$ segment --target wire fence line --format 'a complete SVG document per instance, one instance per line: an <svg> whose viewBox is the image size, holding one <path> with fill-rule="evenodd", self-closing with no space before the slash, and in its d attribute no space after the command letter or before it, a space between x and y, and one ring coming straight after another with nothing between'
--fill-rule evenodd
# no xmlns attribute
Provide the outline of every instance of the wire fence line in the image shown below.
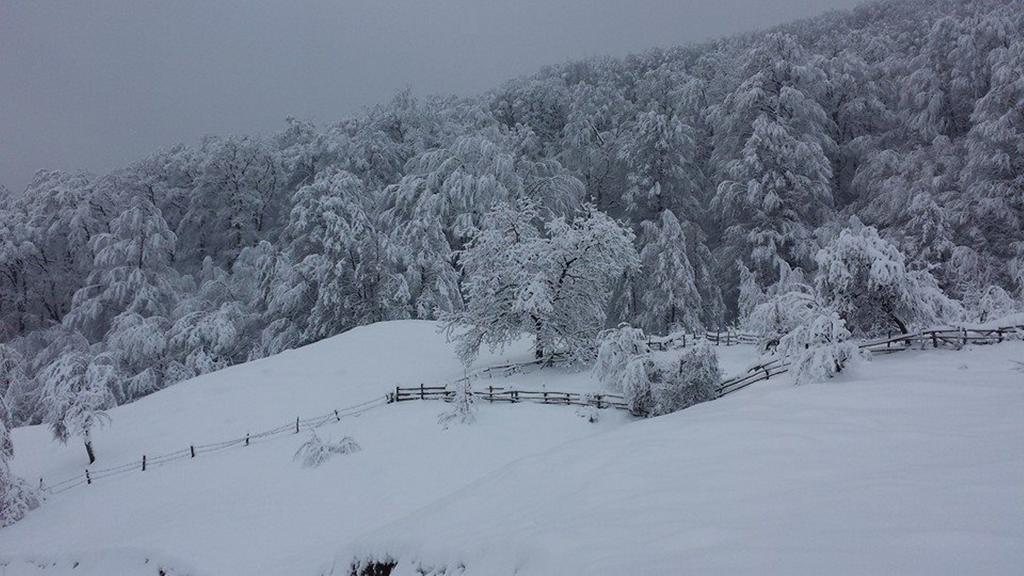
<svg viewBox="0 0 1024 576"><path fill-rule="evenodd" d="M201 455L219 452L230 448L247 446L254 443L297 434L303 430L312 430L329 423L340 422L343 418L355 416L395 401L391 393L364 402L305 419L299 417L285 424L269 429L226 440L202 444L194 444L176 451L151 456L143 455L138 459L119 465L100 469L86 468L84 472L48 485L40 478L40 491L47 495L59 494L78 487L91 484L97 481L134 472L144 472L150 468L162 466L176 461L193 459Z"/></svg>

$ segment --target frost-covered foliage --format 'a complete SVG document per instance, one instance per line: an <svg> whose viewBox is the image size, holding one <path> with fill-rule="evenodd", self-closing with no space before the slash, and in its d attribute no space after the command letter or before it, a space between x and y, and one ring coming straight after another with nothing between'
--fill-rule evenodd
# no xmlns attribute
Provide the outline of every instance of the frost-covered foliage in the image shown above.
<svg viewBox="0 0 1024 576"><path fill-rule="evenodd" d="M800 384L821 381L832 377L843 370L848 364L861 356L856 343L850 340L851 334L846 328L844 321L835 310L827 308L815 308L806 316L802 322L782 338L777 351L790 362L790 371L796 384Z"/></svg>
<svg viewBox="0 0 1024 576"><path fill-rule="evenodd" d="M0 528L5 527L23 518L26 513L39 504L39 495L23 480L17 477L11 472L9 464L14 454L14 449L7 425L9 418L9 409L0 397Z"/></svg>
<svg viewBox="0 0 1024 576"><path fill-rule="evenodd" d="M912 325L926 325L946 320L957 320L961 314L961 307L942 293L935 280L928 271L907 271L903 254L892 244L882 239L873 227L856 225L845 229L827 246L818 253L817 260L819 271L816 279L817 289L823 304L835 310L852 332L868 335L895 329L905 334Z"/></svg>
<svg viewBox="0 0 1024 576"><path fill-rule="evenodd" d="M1001 287L997 286L989 286L982 294L978 302L975 314L976 318L979 322L987 322L1014 313L1022 308L1021 303L1015 299Z"/></svg>
<svg viewBox="0 0 1024 576"><path fill-rule="evenodd" d="M604 384L620 391L627 367L632 359L638 356L646 355L650 351L646 337L642 330L631 327L627 324L623 324L616 328L603 331L598 340L598 349L597 358L593 369L599 380Z"/></svg>
<svg viewBox="0 0 1024 576"><path fill-rule="evenodd" d="M361 450L360 445L350 437L346 436L336 441L323 441L314 430L296 452L293 459L300 462L303 467L308 468L318 467L335 455L350 454Z"/></svg>
<svg viewBox="0 0 1024 576"><path fill-rule="evenodd" d="M716 351L708 342L704 341L682 351L679 359L663 367L652 376L654 402L652 415L668 414L717 397L717 388L721 380L721 375Z"/></svg>
<svg viewBox="0 0 1024 576"><path fill-rule="evenodd" d="M110 419L105 410L114 406L115 398L108 385L107 376L102 364L95 362L84 352L72 351L63 354L45 368L39 376L44 383L42 390L42 403L46 410L44 421L49 425L55 439L65 444L72 436L83 438L91 462L95 459L91 442L91 429L108 423Z"/></svg>
<svg viewBox="0 0 1024 576"><path fill-rule="evenodd" d="M976 310L991 285L1020 298L1024 291L1024 12L1018 0L882 0L841 13L695 46L555 65L474 98L416 98L409 91L353 117L318 125L289 118L277 135L210 137L195 147L173 146L106 175L41 170L25 190L0 193L0 342L17 352L21 378L11 405L13 423L40 423L42 372L66 353L86 349L117 402L126 402L185 378L309 343L365 323L399 318L465 319L464 354L527 334L537 338L537 352L591 355L597 331L624 321L653 333L754 321L777 327L793 326L784 308L754 310L788 293L787 270L827 278L830 302L855 334L928 321L955 312L942 293ZM822 271L816 255L824 246L841 261L834 239L853 215L904 256L891 282L852 273L853 284ZM531 211L497 224L496 206ZM499 229L517 218L524 238L503 237ZM872 279L872 297L846 289ZM596 257L588 240L604 239ZM874 255L896 263L887 248ZM508 279L515 287L496 291Z"/></svg>
<svg viewBox="0 0 1024 576"><path fill-rule="evenodd" d="M606 305L614 282L625 270L637 267L637 255L633 246L631 232L592 206L585 206L583 212L571 220L559 217L538 226L539 214L534 205L524 202L516 206L501 204L485 216L482 227L461 255L467 278L465 284L466 310L448 315L448 331L458 343L460 354L468 363L482 346L501 347L528 333L534 337L536 358L555 353L564 353L575 359L591 355L594 341L605 320Z"/></svg>
<svg viewBox="0 0 1024 576"><path fill-rule="evenodd" d="M476 409L472 386L472 379L466 378L454 384L454 393L451 402L451 408L439 416L438 420L442 427L446 429L453 423L462 424L473 424L476 420Z"/></svg>
<svg viewBox="0 0 1024 576"><path fill-rule="evenodd" d="M621 392L631 413L638 416L653 416L667 414L716 397L718 385L721 379L716 351L706 341L680 351L678 356L670 359L652 356L642 331L624 325L602 333L594 371L603 384L613 390Z"/></svg>

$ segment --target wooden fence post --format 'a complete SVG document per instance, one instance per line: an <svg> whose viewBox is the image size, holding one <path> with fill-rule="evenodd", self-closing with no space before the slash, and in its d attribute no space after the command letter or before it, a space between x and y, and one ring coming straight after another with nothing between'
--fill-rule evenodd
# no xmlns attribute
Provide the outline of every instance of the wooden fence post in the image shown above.
<svg viewBox="0 0 1024 576"><path fill-rule="evenodd" d="M300 420L298 416L297 415L295 422L295 433L298 434L299 432L299 422Z"/></svg>
<svg viewBox="0 0 1024 576"><path fill-rule="evenodd" d="M422 382L420 385L420 399L424 401L425 397L424 385Z"/></svg>
<svg viewBox="0 0 1024 576"><path fill-rule="evenodd" d="M190 450L191 458L195 458L196 454L194 445L190 445Z"/></svg>
<svg viewBox="0 0 1024 576"><path fill-rule="evenodd" d="M596 399L597 404L597 408L600 409L602 408L602 403L601 401L602 395L598 393L595 397Z"/></svg>
<svg viewBox="0 0 1024 576"><path fill-rule="evenodd" d="M400 387L398 386L397 385L395 389L394 402L398 402L399 400L400 391Z"/></svg>
<svg viewBox="0 0 1024 576"><path fill-rule="evenodd" d="M250 440L250 436L248 432L245 438L245 446L249 446Z"/></svg>
<svg viewBox="0 0 1024 576"><path fill-rule="evenodd" d="M968 342L967 330L968 329L964 328L962 329L963 333L963 345L966 346Z"/></svg>
<svg viewBox="0 0 1024 576"><path fill-rule="evenodd" d="M142 471L144 472L146 469L146 455L143 455L142 458Z"/></svg>
<svg viewBox="0 0 1024 576"><path fill-rule="evenodd" d="M931 337L933 345L934 348L938 348L937 337L936 333L937 332L933 331L931 333Z"/></svg>
<svg viewBox="0 0 1024 576"><path fill-rule="evenodd" d="M91 485L92 481L88 468L85 471L86 481L87 479L87 484Z"/></svg>
<svg viewBox="0 0 1024 576"><path fill-rule="evenodd" d="M493 402L493 385L489 385L488 388L488 396L487 398L489 402Z"/></svg>
<svg viewBox="0 0 1024 576"><path fill-rule="evenodd" d="M336 421L340 422L340 415L338 414L338 410L334 410L334 413L336 417Z"/></svg>

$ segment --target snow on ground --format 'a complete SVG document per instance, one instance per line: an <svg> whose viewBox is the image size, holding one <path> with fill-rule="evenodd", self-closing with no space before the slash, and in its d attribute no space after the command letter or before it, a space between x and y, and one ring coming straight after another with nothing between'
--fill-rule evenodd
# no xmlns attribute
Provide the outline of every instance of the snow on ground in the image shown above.
<svg viewBox="0 0 1024 576"><path fill-rule="evenodd" d="M731 396L663 418L636 422L620 411L604 410L594 425L562 406L481 404L476 424L441 429L436 418L447 406L437 402L409 402L382 407L320 429L325 440L353 436L364 450L307 470L291 459L306 433L150 468L56 495L22 521L0 531L0 573L5 576L158 575L214 575L345 574L353 556L394 554L408 571L411 562L465 562L467 574L535 574L724 572L821 573L996 573L1024 563L1024 377L1010 360L1024 360L1024 342L963 351L915 351L878 359L826 384L792 387L784 376L760 383ZM195 379L112 411L113 425L95 435L101 464L117 464L203 442L225 439L361 402L402 385L441 384L466 373L432 322L393 322L360 328L318 344ZM81 445L54 445L44 427L15 429L15 471L28 478L57 478L81 472L85 455ZM549 368L476 383L555 390L597 389L590 373ZM734 374L757 360L753 347L718 347L724 374ZM530 357L523 343L501 354L482 357L477 367Z"/></svg>
<svg viewBox="0 0 1024 576"><path fill-rule="evenodd" d="M44 559L59 551L62 558L86 557L101 570L111 561L108 573L121 573L153 552L162 558L181 559L204 575L313 574L341 543L423 506L508 463L567 441L607 431L630 420L626 414L605 409L597 425L575 415L573 408L537 405L487 406L474 425L441 429L436 417L448 407L441 402L410 402L386 406L320 429L323 439L353 436L363 449L360 453L336 457L318 469L303 469L291 458L308 433L205 455L98 482L52 497L18 524L0 531L0 557ZM385 394L396 385L443 384L465 373L435 323L408 321L367 326L310 346L194 379L111 411L112 425L94 434L101 465L115 465L198 443L230 438L288 423L295 416L313 416ZM82 473L86 454L80 443L55 444L44 426L15 429L15 472L32 481L40 476L52 480ZM483 355L478 367L529 356L525 345L510 349L505 356ZM39 563L17 562L0 574L37 574ZM67 562L57 562L46 574L60 574ZM513 380L494 379L497 385L520 385Z"/></svg>
<svg viewBox="0 0 1024 576"><path fill-rule="evenodd" d="M1024 360L1024 343L1015 342L963 351L912 351L864 364L828 383L795 387L782 377L676 414L631 424L614 432L569 443L509 465L451 496L344 546L329 574L346 574L351 558L393 558L399 561L395 576L404 576L449 566L465 566L465 575L654 574L1018 574L1024 563L1024 378L1014 361Z"/></svg>

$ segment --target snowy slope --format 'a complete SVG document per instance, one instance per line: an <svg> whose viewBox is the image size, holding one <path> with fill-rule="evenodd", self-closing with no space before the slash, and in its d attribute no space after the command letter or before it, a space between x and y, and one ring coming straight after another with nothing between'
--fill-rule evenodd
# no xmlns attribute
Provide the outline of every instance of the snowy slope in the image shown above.
<svg viewBox="0 0 1024 576"><path fill-rule="evenodd" d="M291 460L306 433L151 468L56 495L18 524L0 531L0 574L7 576L155 575L212 575L345 574L353 557L392 555L405 563L465 564L468 574L506 574L513 565L523 574L678 573L680 564L709 572L832 573L962 571L997 573L1024 561L1024 423L1024 374L1012 370L1012 359L1024 360L1024 343L1013 343L961 352L927 351L880 358L831 383L794 388L782 377L675 415L641 422L609 409L592 425L565 406L481 405L477 423L443 430L436 422L443 403L411 402L385 406L322 428L322 437L353 436L364 449L308 470ZM118 464L192 443L228 438L378 397L396 386L447 382L465 373L434 323L394 322L364 327L311 346L186 382L111 412L113 425L95 435L101 463ZM15 470L25 477L57 478L82 471L85 454L80 445L54 445L43 427L15 429ZM483 381L479 384L565 390L597 387L590 375L558 367ZM755 360L752 348L719 348L727 374ZM529 357L523 344L503 355L482 357L478 367Z"/></svg>
<svg viewBox="0 0 1024 576"><path fill-rule="evenodd" d="M340 553L330 574L344 574L353 558L392 558L400 562L394 575L417 575L417 571L464 565L466 575L661 574L1020 574L1024 559L1024 376L1012 361L1024 361L1024 342L961 351L916 351L877 360L826 384L794 387L781 378L669 416L636 423L614 433L583 439L514 463L451 496L360 539Z"/></svg>
<svg viewBox="0 0 1024 576"><path fill-rule="evenodd" d="M66 558L46 574L83 558L113 574L153 553L176 567L187 565L203 574L311 574L332 555L338 543L415 510L505 464L570 440L605 431L629 420L625 413L608 414L596 425L575 416L570 408L547 406L496 406L481 415L476 425L442 430L436 416L447 407L437 402L411 402L381 407L322 429L322 437L354 436L364 451L335 459L318 469L303 469L291 459L306 433L224 451L102 481L55 496L19 523L0 532L0 557ZM435 323L410 321L370 325L310 346L194 379L111 411L113 425L94 434L101 465L114 465L204 442L232 438L383 395L395 386L446 383L465 373ZM46 427L15 429L15 472L31 480L82 474L86 453L78 442L63 446L52 442ZM479 360L481 366L529 357L524 345L499 358L486 355ZM35 574L36 564L22 564L19 572L12 565L5 574ZM570 373L578 386L586 383L588 374ZM517 381L498 379L497 386Z"/></svg>

